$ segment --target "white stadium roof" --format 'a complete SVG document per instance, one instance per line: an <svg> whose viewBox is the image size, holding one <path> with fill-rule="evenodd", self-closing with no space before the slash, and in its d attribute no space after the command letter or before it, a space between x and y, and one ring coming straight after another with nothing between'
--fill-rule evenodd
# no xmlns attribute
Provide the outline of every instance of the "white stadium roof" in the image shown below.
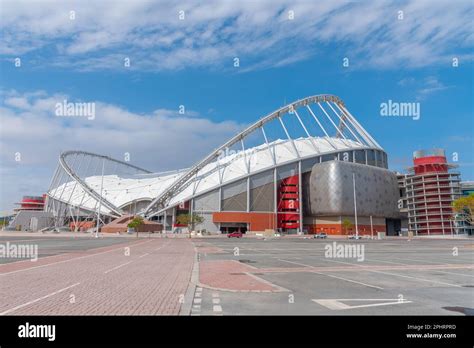
<svg viewBox="0 0 474 348"><path fill-rule="evenodd" d="M71 151L61 155L60 162L47 195L55 201L90 211L96 211L100 199L102 214L117 216L122 214L122 208L134 203L148 201L148 206L143 212L148 216L152 216L163 210L224 185L275 167L322 155L357 149L374 149L383 150L378 144L360 125L344 106L343 102L335 96L322 95L305 98L288 105L266 116L218 148L191 168L165 173L151 173L145 170L108 157L79 151ZM106 160L126 172L120 173L114 169L103 174L96 171L90 172L81 167L81 157L84 163L87 156L89 163L94 157L101 161ZM310 135L298 111L305 106L323 133L319 136ZM292 139L283 120L283 116L296 118L307 136ZM279 121L286 138L269 141L263 127L275 120ZM264 138L261 145L245 149L244 140L257 130L261 130ZM336 134L332 137L322 123L325 116L330 122L329 127L333 126ZM242 150L230 154L224 150L237 143L242 143ZM309 105L317 104L324 113L317 117ZM330 109L333 113L333 119L327 114Z"/></svg>

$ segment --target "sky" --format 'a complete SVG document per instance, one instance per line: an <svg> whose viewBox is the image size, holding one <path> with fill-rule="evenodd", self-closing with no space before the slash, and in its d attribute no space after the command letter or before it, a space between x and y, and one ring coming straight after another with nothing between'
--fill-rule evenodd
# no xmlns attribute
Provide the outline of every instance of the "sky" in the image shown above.
<svg viewBox="0 0 474 348"><path fill-rule="evenodd" d="M339 96L354 116L388 153L389 169L402 172L411 165L413 150L443 147L450 162L457 164L463 180L474 180L473 130L474 122L473 83L474 3L470 1L242 1L107 1L42 1L0 0L0 211L11 211L23 195L39 195L46 192L62 150L83 150L123 159L125 153L130 154L130 162L154 172L188 167L244 128L279 107L306 96L329 93ZM54 105L63 101L94 103L96 116L92 120L85 117L57 117ZM390 102L419 104L420 117L387 117L381 115L381 104ZM179 113L181 104L186 112Z"/></svg>

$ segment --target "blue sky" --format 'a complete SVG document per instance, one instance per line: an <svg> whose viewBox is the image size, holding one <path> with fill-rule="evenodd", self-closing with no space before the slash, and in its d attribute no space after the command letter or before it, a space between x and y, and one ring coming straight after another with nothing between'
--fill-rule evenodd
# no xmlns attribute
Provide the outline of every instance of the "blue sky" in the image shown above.
<svg viewBox="0 0 474 348"><path fill-rule="evenodd" d="M351 112L388 153L390 169L402 171L411 164L412 151L436 147L444 148L450 160L456 151L463 180L474 180L473 134L474 124L473 95L473 4L468 1L440 2L410 1L352 2L336 1L246 1L236 4L230 1L182 2L158 1L138 1L96 2L87 6L79 2L38 1L27 6L21 1L1 0L0 5L0 80L1 172L2 180L0 210L10 210L23 194L41 194L46 190L61 150L82 149L122 158L124 152L131 153L133 163L155 171L187 167L245 126L286 103L314 94L330 93L342 98ZM59 120L54 114L54 104L64 99L97 103L97 118L91 122L85 119ZM389 100L400 102L420 102L421 119L380 116L380 104ZM186 105L186 115L177 114L179 105ZM130 58L131 67L124 67L124 58ZM234 57L239 57L240 67L234 67ZM349 58L349 67L342 66L344 57ZM21 58L21 67L15 67L15 58ZM15 161L15 153L21 153L21 161ZM459 66L453 67L453 58L458 58ZM180 11L184 11L185 20L179 20ZM290 10L295 19L289 20Z"/></svg>

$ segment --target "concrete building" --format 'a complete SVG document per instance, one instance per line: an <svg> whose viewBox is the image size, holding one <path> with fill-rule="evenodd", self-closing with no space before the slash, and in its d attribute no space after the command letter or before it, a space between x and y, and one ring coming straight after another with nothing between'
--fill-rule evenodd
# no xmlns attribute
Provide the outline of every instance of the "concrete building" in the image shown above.
<svg viewBox="0 0 474 348"><path fill-rule="evenodd" d="M431 150L422 150L414 152L413 156L414 166L410 168L411 174L406 177L405 181L408 209L409 229L417 235L446 234L458 233L454 220L454 216L451 204L457 198L461 196L460 173L451 170L457 166L447 163L443 149L433 149Z"/></svg>

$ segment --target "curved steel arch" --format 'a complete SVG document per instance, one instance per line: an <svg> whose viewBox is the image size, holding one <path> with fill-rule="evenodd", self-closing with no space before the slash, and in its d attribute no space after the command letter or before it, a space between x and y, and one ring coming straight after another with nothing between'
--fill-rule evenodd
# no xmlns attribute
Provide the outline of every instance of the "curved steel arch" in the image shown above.
<svg viewBox="0 0 474 348"><path fill-rule="evenodd" d="M319 103L323 102L330 103L334 103L341 112L342 117L333 109L332 109L340 120L338 128L336 132L336 138L341 134L348 121L365 141L368 145L383 150L375 141L345 108L344 103L340 98L334 95L326 94L321 94L308 97L301 99L280 108L265 116L230 139L192 167L152 201L148 206L143 213L146 216L153 216L152 209L156 207L160 208L164 208L164 203L183 190L189 185L191 178L207 165L215 160L220 155L222 150L230 147L240 141L253 132L272 120L279 118L281 123L281 116L290 113L294 113L301 123L301 121L297 113L295 112L297 108L305 106L308 108L320 127L329 138L329 136L319 122L314 114L309 107L310 104L318 104L329 119L333 122L329 116ZM282 123L283 128L287 131Z"/></svg>
<svg viewBox="0 0 474 348"><path fill-rule="evenodd" d="M124 165L145 173L150 174L151 172L141 168L119 160L114 159L108 156L96 154L90 152L82 151L68 151L61 153L59 162L61 166L66 172L69 176L78 182L81 187L90 195L107 207L110 210L114 212L120 216L124 214L122 210L103 197L85 183L74 171L66 162L66 157L72 155L86 155L99 158Z"/></svg>

